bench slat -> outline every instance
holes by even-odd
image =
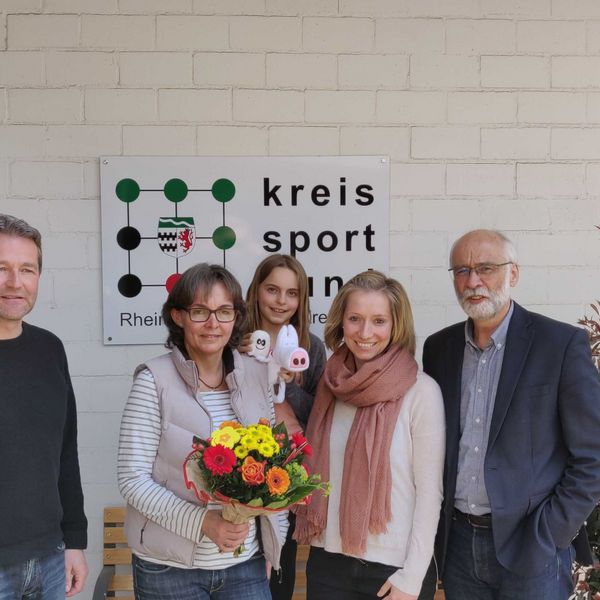
[[[299,561],[306,561],[308,558],[309,551],[310,549],[310,545],[298,545],[297,548],[297,555],[296,560]]]
[[[124,507],[106,507],[104,510],[104,523],[118,523],[122,524],[125,520],[126,508]]]
[[[126,544],[127,542],[124,527],[104,527],[104,544]]]
[[[103,552],[104,565],[116,565],[131,564],[131,549],[126,547],[124,548],[105,548]]]
[[[111,577],[107,586],[107,590],[112,592],[123,591],[133,591],[133,575],[116,575]]]

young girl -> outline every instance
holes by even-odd
[[[293,325],[297,331],[300,346],[308,351],[310,360],[309,369],[296,375],[285,370],[282,374],[286,382],[285,402],[276,406],[276,417],[285,421],[290,433],[300,430],[304,430],[311,410],[317,385],[324,367],[326,359],[325,349],[321,340],[309,331],[308,278],[300,262],[290,255],[273,254],[264,259],[257,267],[252,281],[247,291],[246,299],[248,307],[249,332],[259,329],[266,331],[274,344],[281,327],[287,324]]]
[[[249,332],[259,329],[266,331],[274,344],[280,329],[283,325],[290,324],[296,328],[300,345],[309,353],[310,364],[307,370],[298,374],[282,370],[282,376],[286,382],[285,402],[275,405],[276,418],[277,422],[284,421],[290,433],[305,429],[312,406],[318,383],[326,361],[326,355],[324,345],[320,339],[309,331],[308,279],[304,269],[298,260],[289,255],[273,254],[264,259],[257,267],[246,297],[248,312]],[[272,573],[270,584],[273,600],[291,600],[295,581],[296,542],[291,539],[294,517],[290,512],[290,530],[281,555],[281,573]]]

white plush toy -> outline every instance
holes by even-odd
[[[274,402],[281,403],[285,398],[285,382],[280,376],[279,372],[281,368],[293,372],[300,372],[306,370],[309,366],[309,356],[305,349],[299,347],[297,332],[292,325],[285,325],[280,329],[274,349],[269,353],[270,337],[267,332],[260,330],[253,332],[251,339],[252,348],[249,354],[262,362],[268,362],[268,378],[271,385],[279,382],[279,388]]]
[[[261,362],[269,362],[270,358],[270,335],[265,331],[261,330],[257,330],[252,333],[250,341],[252,348],[248,354],[254,357]]]

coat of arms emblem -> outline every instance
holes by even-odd
[[[195,227],[193,217],[160,217],[158,225],[158,243],[161,250],[166,254],[174,258],[178,258],[189,254],[193,248],[195,243]]]

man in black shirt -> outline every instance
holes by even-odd
[[[77,451],[76,406],[63,345],[52,333],[23,322],[23,317],[31,311],[36,301],[42,261],[40,232],[25,222],[0,213],[0,479],[0,598],[56,600],[75,595],[83,589],[88,570],[83,550],[87,544],[87,522],[84,512]]]

